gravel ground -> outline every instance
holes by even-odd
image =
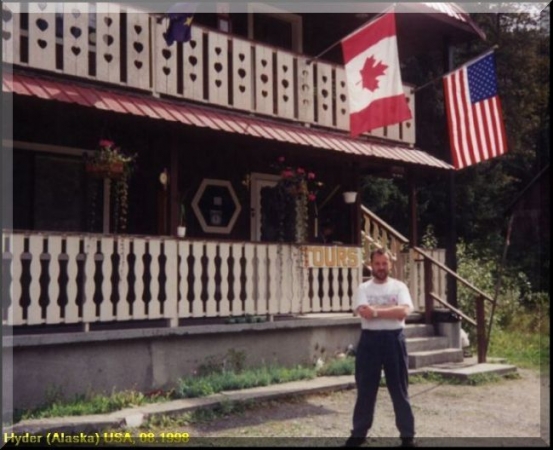
[[[534,371],[519,369],[520,379],[509,379],[478,386],[455,385],[432,383],[414,384],[410,386],[410,393],[415,416],[418,442],[422,446],[549,446],[549,378],[541,377]],[[190,444],[216,446],[268,446],[336,446],[342,445],[349,433],[356,390],[348,390],[321,395],[314,395],[259,404],[227,416],[188,426],[160,429],[156,431],[187,431],[191,437]],[[395,446],[399,443],[391,402],[386,388],[381,388],[378,395],[375,419],[367,446]]]

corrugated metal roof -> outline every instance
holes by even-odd
[[[452,166],[420,150],[408,148],[392,144],[373,143],[318,129],[306,128],[300,125],[276,123],[268,120],[246,117],[229,112],[220,112],[182,103],[178,104],[156,98],[146,97],[125,93],[117,93],[97,87],[77,85],[58,80],[54,81],[20,74],[3,74],[3,91],[28,96],[82,105],[108,111],[182,123],[186,125],[274,140],[281,142],[313,147],[346,153],[427,166],[443,169],[452,170]]]

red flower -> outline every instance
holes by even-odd
[[[106,139],[101,139],[99,143],[100,147],[106,147],[111,148],[114,144],[114,142]]]
[[[315,173],[311,172],[308,172],[307,176],[308,180],[314,180],[315,178]]]
[[[305,172],[306,171],[302,168],[297,168],[297,173],[300,174],[304,174]]]
[[[283,163],[285,161],[285,157],[284,156],[280,156],[278,159],[278,160],[279,163]]]
[[[315,201],[316,199],[316,195],[313,193],[309,193],[308,198],[309,201]]]
[[[281,176],[283,178],[289,178],[293,177],[294,174],[293,173],[290,169],[287,169],[282,171]]]

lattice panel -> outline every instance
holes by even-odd
[[[307,64],[305,58],[298,58],[298,117],[300,121],[311,123],[314,123],[314,76],[313,63]]]
[[[255,70],[256,78],[255,82],[256,90],[256,111],[262,113],[270,115],[274,115],[274,102],[273,85],[274,81],[273,60],[273,50],[267,47],[255,46]]]
[[[318,63],[317,66],[317,101],[318,124],[330,127],[333,127],[333,120],[332,89],[332,67],[329,65]]]
[[[19,32],[20,28],[20,4],[13,2],[2,3],[2,61],[8,63],[19,63],[20,59],[20,36]]]
[[[34,2],[29,4],[29,65],[46,70],[56,70],[55,35],[55,3],[36,3]]]
[[[344,68],[335,68],[336,84],[336,125],[339,129],[346,130],[350,130],[349,112],[349,108],[346,76]]]
[[[277,109],[279,117],[294,119],[295,106],[294,65],[294,60],[292,54],[279,51],[277,53]]]
[[[155,36],[154,40],[155,44],[154,55],[156,73],[154,73],[154,85],[157,92],[173,95],[178,95],[177,88],[177,45],[175,42],[171,47],[167,46],[163,36],[167,29],[169,19],[165,19],[160,23],[154,20]]]
[[[183,76],[184,96],[188,98],[200,101],[204,101],[204,73],[202,61],[203,49],[203,33],[200,28],[191,27],[191,40],[183,45],[183,50],[184,72]]]
[[[228,35],[211,32],[208,35],[208,59],[209,63],[208,74],[208,97],[211,103],[228,106],[229,102],[229,78],[228,49]]]
[[[251,45],[249,42],[237,39],[234,39],[232,56],[233,60],[233,107],[248,111],[253,110],[253,86],[252,63],[252,56]]]
[[[63,71],[67,74],[83,77],[88,77],[89,74],[88,69],[89,64],[88,61],[89,43],[88,28],[89,21],[88,4],[71,2],[63,4]]]
[[[127,9],[127,83],[131,86],[142,89],[150,89],[151,85],[150,76],[149,28],[149,14],[143,13]]]
[[[113,83],[119,83],[121,78],[120,61],[121,63],[120,54],[121,45],[120,38],[120,9],[119,5],[110,3],[97,3],[96,36],[96,75],[97,79]]]

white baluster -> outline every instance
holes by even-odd
[[[120,83],[120,33],[120,6],[115,3],[104,3],[97,3],[96,38],[96,76],[98,80],[114,83]]]
[[[144,293],[145,295],[144,276],[145,272],[144,257],[146,253],[146,240],[141,238],[136,238],[134,241],[135,269],[135,295],[136,297],[133,303],[133,310],[132,319],[145,319],[147,318],[145,306]]]
[[[123,238],[118,238],[117,249],[120,259],[118,268],[115,269],[119,271],[119,284],[118,288],[119,296],[119,300],[116,307],[116,317],[118,321],[125,321],[131,319],[130,309],[130,305],[127,298],[129,290],[128,273],[129,275],[129,265],[128,258],[130,251],[130,246],[131,240],[128,238]]]
[[[84,274],[85,281],[83,309],[83,322],[86,326],[96,320],[96,306],[94,302],[95,284],[94,276],[96,268],[95,261],[95,255],[97,248],[97,238],[93,237],[84,237],[84,251],[85,255]]]
[[[17,64],[20,62],[20,3],[16,2],[2,2],[3,27],[2,28],[3,33],[2,46],[2,62]]]
[[[113,267],[112,257],[113,251],[114,239],[105,237],[101,239],[101,251],[103,259],[101,266],[102,279],[101,292],[100,315],[99,320],[102,322],[112,321],[114,317],[113,310],[113,304],[111,300],[112,288],[112,279],[111,279],[113,271],[117,269]]]
[[[206,243],[207,269],[207,284],[206,288],[207,292],[207,298],[205,307],[206,309],[206,315],[209,317],[213,317],[217,315],[217,304],[215,300],[215,272],[216,268],[215,263],[215,258],[217,254],[217,244],[213,243]]]
[[[339,297],[339,279],[338,281],[339,268],[336,267],[332,269],[332,290],[333,294],[330,300],[331,304],[331,311],[341,311],[341,305]]]
[[[204,87],[203,44],[203,32],[200,28],[191,26],[191,39],[187,44],[183,45],[183,59],[184,71],[183,75],[184,97],[198,101],[205,101],[204,96]]]
[[[29,64],[34,67],[52,71],[56,71],[56,51],[55,47],[56,43],[55,26],[55,3],[35,2],[29,3],[28,26]]]
[[[269,314],[273,315],[278,313],[279,301],[279,297],[280,285],[279,287],[280,272],[281,268],[279,262],[278,249],[277,245],[268,245],[268,266],[269,286],[268,309]]]
[[[159,275],[160,271],[159,264],[159,257],[161,253],[161,242],[157,239],[149,239],[149,253],[151,257],[150,268],[150,276],[151,274],[150,287],[151,299],[148,306],[148,318],[153,319],[157,319],[162,317],[161,312],[161,306],[159,298],[160,287],[159,286]]]
[[[253,79],[252,72],[251,43],[237,38],[233,38],[233,50],[232,54],[233,62],[233,107],[239,109],[249,111],[253,111]]]
[[[79,311],[77,303],[77,294],[78,290],[77,279],[78,270],[77,257],[79,253],[80,243],[80,238],[71,236],[66,238],[66,251],[68,259],[67,268],[67,275],[68,279],[67,286],[67,304],[65,307],[65,323],[78,323],[81,319],[79,316]]]
[[[39,304],[39,300],[41,292],[40,282],[41,268],[40,258],[43,248],[43,236],[31,236],[29,239],[29,249],[32,258],[30,268],[31,279],[30,288],[30,304],[28,309],[27,320],[27,325],[33,325],[42,323],[41,312],[41,308]]]
[[[208,32],[208,97],[211,103],[224,106],[228,106],[229,71],[228,56],[228,35],[215,32]]]
[[[194,259],[193,268],[193,275],[194,279],[193,284],[193,294],[192,317],[196,318],[205,316],[204,309],[204,305],[201,297],[202,291],[202,281],[201,277],[202,273],[202,259],[204,248],[204,244],[199,242],[194,242],[192,245],[192,251]]]
[[[179,266],[180,282],[179,288],[181,297],[178,306],[178,318],[187,317],[191,317],[190,307],[190,303],[188,299],[188,292],[189,288],[188,281],[188,258],[190,254],[190,244],[185,241],[178,241],[178,254],[181,258]]]
[[[245,297],[244,312],[247,314],[255,314],[254,293],[254,280],[255,276],[254,263],[254,244],[247,243],[244,245],[245,267],[245,272],[246,280],[245,289],[246,299]]]
[[[232,286],[234,297],[232,304],[232,308],[231,315],[238,316],[244,314],[242,302],[240,297],[241,289],[241,281],[240,277],[241,273],[241,261],[243,244],[239,243],[231,245],[233,260],[234,260],[233,269],[233,286]]]
[[[228,298],[229,292],[229,282],[228,278],[229,272],[229,264],[230,248],[229,244],[221,243],[219,246],[219,253],[221,261],[220,271],[221,279],[220,289],[221,295],[221,299],[219,305],[219,311],[221,316],[225,317],[230,315],[230,303]]]
[[[178,318],[179,314],[178,307],[178,293],[177,291],[178,285],[177,281],[179,268],[177,254],[177,246],[179,241],[172,239],[168,239],[164,241],[164,254],[166,258],[165,268],[166,282],[165,292],[167,297],[164,304],[164,317],[170,320],[170,326],[174,327],[178,326]]]
[[[263,114],[274,115],[273,104],[274,104],[273,85],[274,80],[273,71],[273,49],[258,45],[255,48],[255,61],[256,111]]]
[[[62,238],[59,236],[52,236],[48,238],[48,251],[50,258],[48,270],[49,274],[48,299],[48,304],[46,310],[46,324],[56,324],[61,323],[61,309],[58,303],[58,300],[60,292],[59,278],[60,268],[60,262],[59,257],[62,250]]]
[[[255,300],[255,308],[256,314],[263,315],[267,313],[268,307],[268,298],[267,294],[269,281],[268,270],[267,263],[268,265],[268,247],[264,244],[257,244],[256,248],[257,268],[256,288],[257,296]]]
[[[88,5],[84,3],[69,2],[63,4],[63,72],[67,74],[88,78],[89,76],[89,65],[88,61],[89,53],[89,33],[88,28],[89,22]]]
[[[127,6],[127,81],[129,85],[143,89],[150,89],[150,28],[150,19],[149,15],[142,12],[136,11]],[[151,19],[155,22],[155,18]]]

